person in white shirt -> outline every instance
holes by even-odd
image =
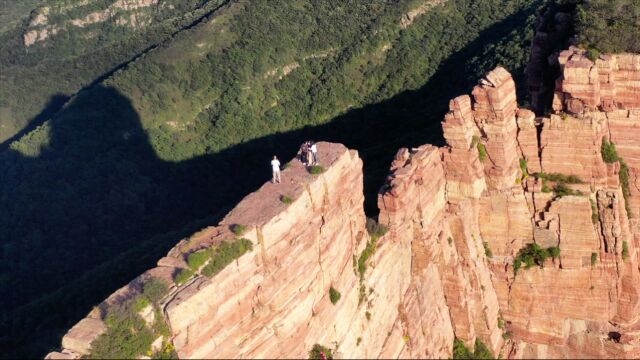
[[[313,160],[313,164],[316,165],[318,164],[317,149],[316,143],[314,142],[313,142],[310,148],[312,154]]]
[[[276,156],[274,155],[272,162],[271,160],[272,172],[272,183],[280,183],[281,181],[280,167],[280,163]]]

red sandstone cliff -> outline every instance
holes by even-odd
[[[315,343],[332,348],[337,358],[436,358],[451,357],[454,336],[473,348],[476,337],[502,357],[590,357],[631,358],[640,356],[640,282],[637,256],[640,191],[635,185],[640,166],[639,86],[627,79],[640,75],[640,57],[614,56],[591,62],[574,49],[562,54],[563,78],[558,83],[555,113],[544,119],[517,107],[514,82],[506,69],[496,68],[469,95],[453,99],[443,125],[447,147],[424,146],[398,150],[390,175],[379,195],[380,222],[390,229],[374,243],[364,226],[362,163],[357,153],[338,144],[322,143],[318,145],[326,172],[312,176],[295,160],[283,173],[284,184],[267,184],[237,205],[217,227],[207,228],[178,244],[153,268],[114,294],[63,338],[63,352],[49,354],[50,358],[73,358],[88,352],[92,342],[105,328],[103,320],[105,309],[139,295],[142,283],[155,276],[172,284],[161,302],[162,314],[170,328],[170,340],[180,358],[305,357]],[[245,224],[249,231],[242,236],[253,243],[253,248],[210,279],[200,274],[177,286],[172,277],[182,267],[188,254],[234,236],[228,229],[232,224]],[[559,257],[514,273],[514,258],[529,243],[560,248]],[[630,194],[626,200],[620,179],[621,161],[604,162],[601,152],[603,138],[615,143],[630,172]],[[579,178],[560,189],[548,173]],[[358,262],[367,247],[374,250],[361,273]],[[342,294],[334,305],[329,298],[330,287]],[[282,195],[292,198],[290,205],[280,200]]]

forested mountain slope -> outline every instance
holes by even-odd
[[[41,355],[58,342],[61,333],[100,300],[154,262],[180,238],[211,222],[269,177],[268,159],[275,153],[285,159],[291,157],[302,139],[312,138],[342,142],[358,150],[365,161],[365,191],[373,200],[397,147],[441,141],[439,122],[450,98],[465,92],[478,76],[499,63],[521,78],[528,59],[533,20],[543,0],[368,1],[264,1],[233,1],[224,5],[195,27],[178,32],[173,38],[76,96],[51,119],[13,143],[0,156],[0,302],[0,343],[2,355]],[[17,94],[36,90],[38,83],[27,72],[15,78],[25,82],[24,89],[9,80],[2,90]],[[90,60],[102,56],[98,48],[93,52],[69,52],[76,59]],[[43,81],[51,89],[62,89],[64,84],[48,83],[66,75],[62,70]],[[75,74],[72,62],[60,66]]]
[[[0,142],[4,142],[22,130],[28,131],[60,109],[67,99],[82,88],[98,80],[125,63],[163,42],[182,29],[191,26],[220,6],[226,0],[92,0],[88,1],[66,0],[2,0],[0,4],[0,70],[2,85],[0,89]]]

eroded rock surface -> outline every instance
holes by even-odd
[[[362,162],[356,152],[338,144],[322,143],[318,145],[325,172],[313,176],[295,159],[282,173],[283,184],[266,184],[237,205],[218,226],[207,228],[180,242],[153,268],[112,295],[89,317],[70,330],[62,353],[50,353],[51,358],[86,353],[103,327],[102,320],[109,307],[135,297],[149,278],[162,278],[172,286],[162,301],[162,312],[171,330],[170,340],[180,358],[305,358],[315,343],[331,348],[337,358],[451,358],[454,337],[472,348],[478,338],[496,355],[513,358],[544,357],[640,357],[640,282],[637,255],[638,240],[637,221],[639,191],[634,182],[640,163],[640,149],[634,100],[625,97],[609,112],[601,111],[608,98],[594,93],[602,78],[594,69],[608,69],[609,79],[619,79],[611,65],[582,68],[586,61],[576,52],[577,59],[564,60],[566,82],[557,114],[538,119],[531,111],[517,107],[513,78],[503,67],[490,72],[469,95],[453,99],[442,126],[448,145],[442,148],[427,145],[398,151],[385,186],[379,191],[379,222],[390,230],[382,236],[368,234],[363,206]],[[185,267],[188,254],[235,237],[230,228],[240,223],[248,230],[241,236],[253,242],[253,249],[210,278],[199,274],[177,286],[173,275]],[[555,249],[560,255],[515,269],[519,254],[529,244]],[[631,187],[627,200],[621,180],[623,161],[603,161],[602,140],[614,141],[629,170]],[[334,304],[329,295],[331,287],[342,294]],[[615,58],[618,64],[634,64],[625,57]],[[575,106],[575,99],[581,100],[580,113]],[[587,87],[573,86],[587,80]],[[90,328],[77,337],[78,329]],[[367,251],[369,260],[360,261]]]

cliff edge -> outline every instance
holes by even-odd
[[[562,54],[563,78],[559,80],[554,105],[555,113],[543,118],[517,106],[514,81],[504,68],[493,69],[474,89],[471,95],[454,98],[442,124],[447,145],[441,149],[430,145],[398,150],[385,186],[379,192],[379,225],[364,217],[362,163],[357,152],[333,143],[318,143],[321,168],[309,170],[293,159],[282,173],[283,184],[266,184],[239,203],[218,226],[207,228],[180,242],[154,267],[106,299],[62,339],[63,351],[51,353],[46,358],[72,358],[95,355],[97,347],[105,347],[117,326],[112,313],[125,311],[145,321],[137,335],[151,329],[139,357],[174,354],[181,358],[306,358],[313,349],[330,352],[337,358],[452,358],[454,345],[490,351],[494,356],[550,358],[589,357],[629,358],[640,357],[640,283],[637,254],[640,207],[636,176],[640,168],[637,116],[639,103],[636,85],[619,79],[640,75],[640,57],[605,57],[590,63],[576,48]],[[623,100],[609,102],[610,91],[621,94]],[[162,288],[156,297],[149,289]]]

